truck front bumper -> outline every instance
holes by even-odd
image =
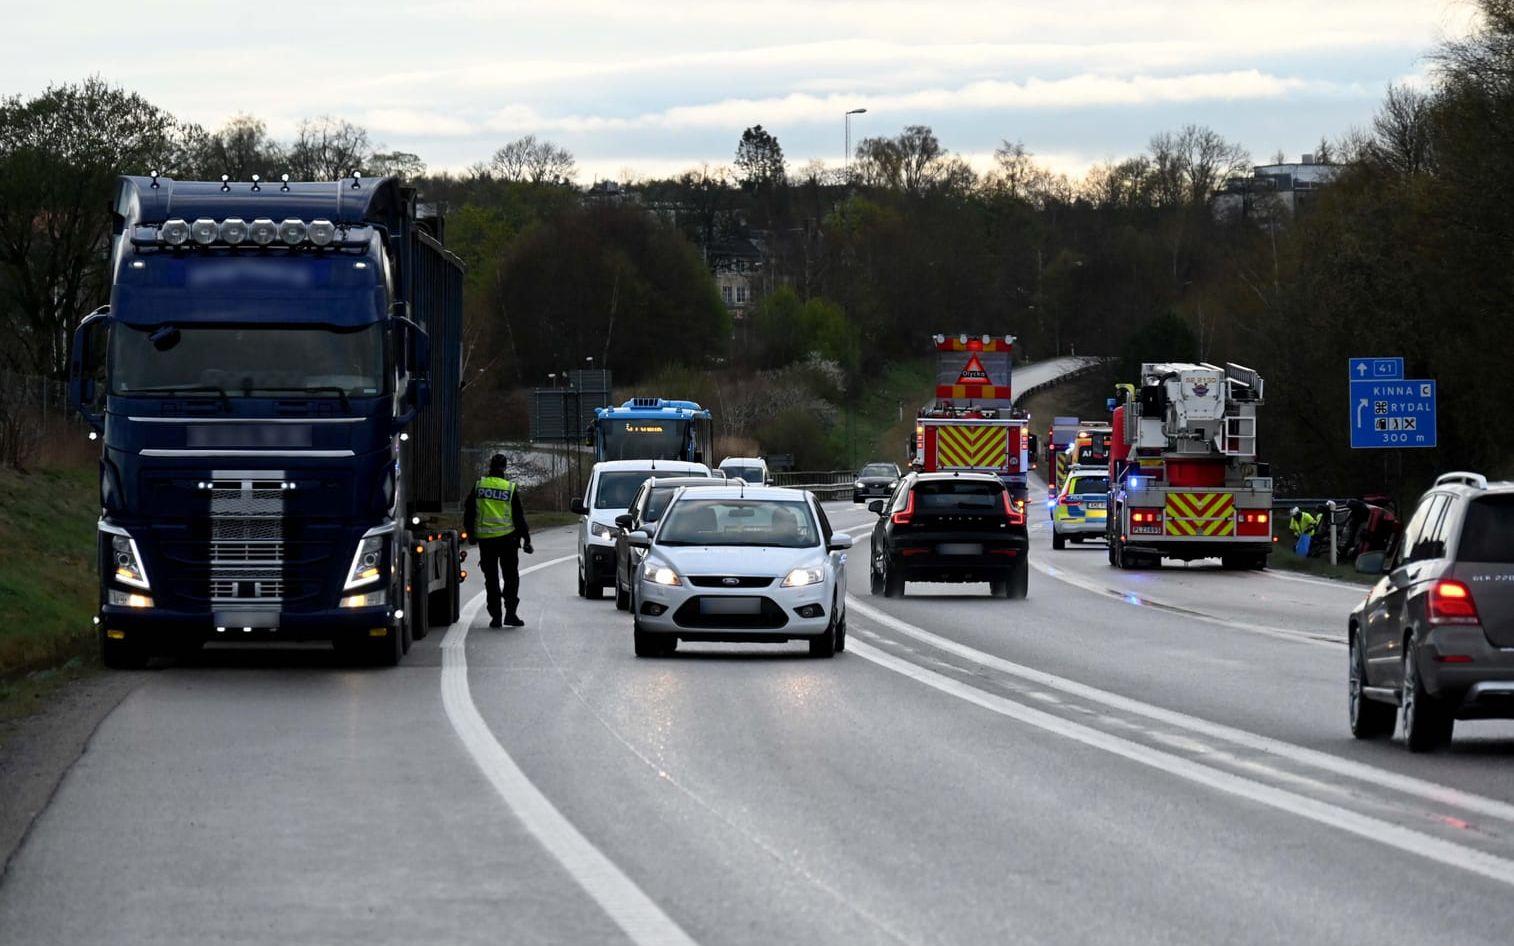
[[[396,622],[392,609],[385,606],[366,608],[347,608],[295,613],[264,610],[233,610],[191,613],[163,609],[104,606],[99,611],[101,626],[108,634],[111,630],[123,632],[128,640],[148,648],[167,647],[179,642],[216,639],[239,640],[331,640],[356,636],[368,636],[372,630],[393,627]]]

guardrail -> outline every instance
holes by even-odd
[[[786,488],[803,489],[811,491],[822,497],[843,494],[851,495],[856,479],[856,472],[851,470],[839,471],[788,471],[773,474],[773,485]]]
[[[1088,356],[1089,360],[1084,364],[1069,371],[1039,384],[1014,392],[1014,400],[1017,405],[1023,399],[1099,368],[1107,362],[1115,360],[1109,357],[1093,356]]]

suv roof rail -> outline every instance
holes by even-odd
[[[1434,483],[1436,487],[1459,484],[1466,485],[1476,489],[1486,490],[1488,486],[1488,481],[1484,475],[1472,472],[1458,471],[1444,474],[1438,477]]]

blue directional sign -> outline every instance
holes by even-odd
[[[1437,390],[1435,381],[1426,379],[1360,380],[1353,377],[1350,383],[1351,448],[1432,448],[1437,446]]]
[[[1377,358],[1373,357],[1358,357],[1349,359],[1348,376],[1352,381],[1365,380],[1398,380],[1404,378],[1404,359],[1400,357]]]

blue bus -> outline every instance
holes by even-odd
[[[590,432],[597,461],[632,459],[661,459],[708,463],[712,453],[712,421],[710,412],[693,401],[649,397],[637,397],[619,406],[596,409]]]

